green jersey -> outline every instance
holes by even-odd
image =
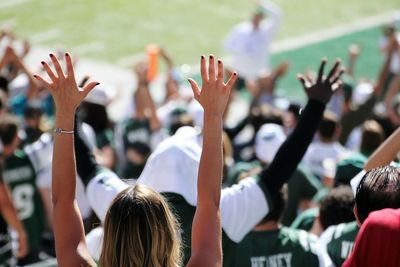
[[[320,264],[320,256],[318,255],[317,238],[302,230],[297,230],[286,227],[281,227],[280,229],[269,231],[254,231],[249,233],[238,246],[237,253],[239,260],[237,261],[235,266],[246,267],[272,267],[279,266],[286,267],[305,266],[310,267],[314,266],[318,267]]]
[[[12,244],[10,235],[8,233],[7,228],[7,224],[2,220],[4,219],[0,218],[0,232],[1,230],[0,237],[0,267],[8,267],[15,266],[16,262],[16,260],[13,255],[12,250]]]
[[[96,134],[96,144],[97,148],[101,149],[106,146],[113,146],[113,133],[111,129],[107,129],[101,132],[97,133]]]
[[[36,171],[31,161],[25,152],[20,150],[14,152],[14,154],[5,159],[4,170],[4,180],[10,188],[12,195],[14,204],[17,210],[19,218],[23,224],[28,236],[29,247],[33,249],[40,246],[42,235],[45,225],[45,221],[43,204],[36,185]]]
[[[288,198],[286,208],[282,216],[282,220],[281,221],[283,225],[288,226],[294,221],[297,216],[299,205],[302,200],[309,200],[311,201],[318,191],[323,188],[323,186],[316,176],[315,176],[303,166],[300,164],[288,182]]]
[[[359,230],[359,228],[356,221],[348,223],[344,223],[327,228],[321,236],[320,238],[322,246],[326,246],[326,250],[334,264],[338,267],[342,265],[352,251],[354,246],[354,242]]]
[[[127,178],[138,178],[142,171],[144,167],[145,163],[136,163],[129,160],[129,150],[133,150],[136,153],[145,158],[146,158],[150,155],[151,151],[150,145],[151,141],[151,131],[149,121],[146,119],[138,119],[130,118],[118,125],[116,129],[116,146],[120,165],[119,167],[121,176]]]
[[[247,180],[242,183],[231,188],[227,188],[222,191],[221,204],[222,234],[222,245],[224,258],[223,261],[223,266],[229,267],[234,265],[238,258],[237,249],[241,239],[266,215],[262,210],[266,208],[265,205],[271,205],[262,182],[260,180],[256,183]],[[181,195],[174,193],[161,193],[166,198],[180,225],[181,236],[183,251],[183,263],[186,264],[190,258],[191,252],[191,238],[192,224],[196,209],[196,207],[189,204]],[[251,209],[252,204],[251,199],[260,203],[260,207]]]
[[[303,200],[312,200],[318,191],[323,188],[323,186],[316,176],[315,176],[302,165],[299,165],[291,177],[288,182],[288,198],[285,210],[282,216],[282,225],[288,226],[294,221],[297,215],[298,211],[299,203]],[[251,162],[239,162],[229,171],[226,185],[230,186],[231,185],[237,183],[240,177],[246,177],[253,174],[251,173],[255,171],[261,172],[263,167],[260,161],[253,161]]]
[[[14,255],[13,257],[11,242],[11,237],[8,231],[8,227],[1,214],[0,215],[0,267],[5,266],[13,266],[16,264],[12,262],[16,261],[15,260]],[[1,168],[0,170],[0,183],[2,183],[1,177],[2,175]]]
[[[299,229],[303,230],[308,231],[312,228],[315,218],[318,216],[319,210],[318,208],[311,208],[304,211],[300,214],[298,216],[295,220],[291,225],[290,228],[295,229]]]

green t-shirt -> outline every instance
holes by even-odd
[[[320,181],[309,171],[302,165],[299,165],[291,177],[288,182],[288,197],[285,209],[281,219],[282,224],[286,226],[290,226],[295,219],[297,215],[299,204],[301,200],[312,200],[312,199],[318,191],[324,187]],[[253,161],[251,162],[242,162],[236,163],[234,167],[230,170],[228,174],[227,185],[229,186],[238,182],[238,179],[242,174],[250,172],[258,168],[260,172],[262,169],[262,164],[258,161]]]
[[[253,179],[250,178],[237,185],[230,188],[225,188],[221,194],[221,207],[222,229],[223,266],[229,267],[234,266],[237,259],[237,247],[246,234],[266,215],[264,212],[268,211],[272,204],[265,186],[261,180]],[[170,204],[171,208],[180,224],[183,254],[183,264],[187,263],[190,257],[191,249],[191,232],[194,215],[195,215],[196,207],[189,204],[181,195],[174,193],[161,193]],[[259,208],[265,205],[269,207],[266,208]]]
[[[100,149],[101,149],[106,146],[113,146],[113,133],[111,129],[107,129],[101,132],[97,133],[96,134],[96,146]]]
[[[17,209],[18,215],[23,224],[28,237],[29,247],[33,249],[36,249],[40,247],[42,236],[45,226],[45,222],[44,209],[42,201],[36,185],[36,172],[29,158],[23,150],[17,150],[12,156],[5,158],[4,171],[4,180],[10,188],[12,195],[15,208]]]
[[[246,267],[258,267],[287,266],[305,266],[310,267],[314,266],[319,267],[319,257],[317,253],[317,238],[302,230],[297,230],[286,227],[281,227],[280,229],[269,231],[254,231],[249,233],[238,246],[237,253],[239,260],[237,261],[235,266]]]
[[[15,262],[16,260],[13,255],[12,248],[12,244],[10,235],[8,233],[4,234],[0,234],[0,266],[3,267],[8,267],[15,266]]]
[[[171,208],[178,221],[180,226],[180,230],[182,246],[183,258],[182,256],[184,267],[190,259],[191,253],[191,240],[192,226],[194,215],[195,215],[196,207],[189,205],[184,198],[180,195],[173,193],[162,193],[170,205]],[[223,266],[229,267],[233,265],[237,258],[236,251],[238,243],[231,240],[226,233],[222,229],[222,235],[223,259]]]
[[[318,216],[319,210],[318,208],[311,208],[304,211],[300,214],[297,217],[291,225],[290,228],[295,229],[299,229],[307,231],[309,231],[312,227],[316,217]]]
[[[337,225],[329,227],[322,236],[321,238],[326,245],[326,249],[328,254],[335,265],[336,266],[341,266],[353,250],[354,242],[359,230],[359,228],[356,221],[348,223],[344,223]]]
[[[292,222],[296,219],[298,211],[299,203],[303,200],[309,200],[311,201],[318,191],[324,187],[317,177],[315,176],[303,166],[300,164],[288,182],[288,197],[287,201],[286,208],[282,216],[281,223],[286,226],[290,226]]]

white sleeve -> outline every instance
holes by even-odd
[[[237,43],[240,42],[241,44],[241,39],[242,35],[240,33],[240,27],[241,25],[239,24],[232,29],[225,39],[223,44],[225,51],[233,53],[234,52],[241,52],[241,46]]]
[[[319,266],[322,267],[335,267],[334,263],[333,262],[329,256],[326,250],[318,245],[317,246],[316,253],[318,257],[319,261]]]
[[[237,243],[241,241],[247,233],[251,231],[269,212],[269,207],[266,196],[261,188],[253,178],[246,178],[237,185],[223,189],[221,193],[221,213],[222,227],[224,231],[231,240]]]
[[[53,143],[52,138],[49,133],[41,134],[41,137],[35,142],[23,148],[25,152],[29,158],[35,170],[36,174],[36,185],[40,188],[51,188],[52,170],[52,165]]]
[[[335,226],[330,226],[322,233],[318,240],[318,257],[319,255],[320,266],[326,266],[333,267],[335,266],[328,253],[327,252],[327,246],[329,242],[333,239],[333,237],[335,230]]]
[[[99,262],[102,248],[104,232],[102,227],[97,227],[89,232],[86,236],[86,245],[88,249],[88,251],[90,255],[95,261]]]
[[[51,188],[52,180],[52,169],[51,165],[37,173],[36,180],[36,184],[38,188]]]
[[[352,190],[354,195],[356,195],[358,185],[360,184],[361,180],[366,173],[365,169],[364,171],[363,169],[361,172],[357,174],[354,178],[352,178],[350,182]]]
[[[47,133],[43,133],[38,140],[31,144],[24,147],[25,152],[29,158],[37,174],[38,173],[47,168],[51,166],[53,150],[53,143],[51,134]]]
[[[281,23],[283,15],[281,8],[275,4],[271,1],[265,1],[265,0],[261,2],[260,6],[268,16],[267,19],[262,22],[262,25],[261,30],[266,34],[271,34],[275,33],[278,29]]]
[[[108,209],[115,197],[122,191],[130,186],[123,181],[114,173],[110,171],[106,171],[99,174],[92,179],[89,183],[86,189],[86,194],[90,205],[96,214],[102,222],[104,222]]]

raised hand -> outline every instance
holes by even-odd
[[[209,59],[209,63],[208,70],[206,64],[206,60],[204,56],[201,57],[201,72],[202,82],[201,91],[198,85],[193,79],[189,79],[194,94],[194,98],[200,103],[204,110],[205,114],[209,114],[222,115],[227,105],[229,98],[230,92],[237,78],[237,72],[233,72],[226,84],[224,81],[224,66],[222,60],[218,60],[217,72],[216,72],[214,57],[213,55],[210,55]]]
[[[318,76],[315,82],[309,78],[305,78],[301,73],[297,77],[302,84],[305,91],[309,99],[312,99],[320,102],[324,104],[328,103],[335,90],[339,88],[341,84],[340,77],[344,73],[344,69],[340,68],[341,62],[340,60],[337,60],[327,76],[324,76],[324,68],[327,60],[323,59],[320,66]]]
[[[49,90],[53,97],[56,107],[56,112],[60,114],[74,114],[76,109],[79,105],[93,88],[99,84],[98,82],[91,82],[82,88],[78,88],[75,78],[73,66],[71,56],[67,53],[65,53],[65,59],[67,71],[65,75],[58,59],[54,54],[49,54],[55,69],[55,73],[45,61],[43,61],[41,63],[44,69],[50,78],[51,82],[41,76],[36,74],[34,76],[41,84]]]

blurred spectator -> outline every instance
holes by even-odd
[[[40,173],[42,170],[40,165],[34,165],[35,161],[32,161],[29,154],[25,151],[18,149],[19,145],[19,140],[17,135],[18,129],[18,120],[10,116],[3,116],[0,120],[0,138],[4,147],[4,180],[10,188],[12,193],[14,202],[18,211],[18,215],[26,230],[29,243],[29,251],[26,256],[18,260],[18,264],[23,265],[39,261],[39,255],[41,247],[42,236],[43,232],[46,227],[46,216],[41,195],[39,191],[40,177]]]
[[[283,192],[280,192],[279,196],[275,197],[273,209],[269,213],[240,243],[237,249],[238,258],[235,266],[245,267],[246,266],[324,266],[329,266],[328,258],[322,253],[318,246],[317,238],[309,234],[303,230],[292,229],[280,226],[279,222],[285,206],[285,202]]]
[[[236,25],[228,35],[224,43],[224,48],[232,57],[231,62],[227,61],[227,65],[230,69],[238,72],[240,80],[238,82],[238,88],[244,87],[246,80],[256,80],[262,72],[269,71],[270,69],[269,54],[269,47],[273,37],[277,31],[282,19],[282,10],[270,1],[261,0],[263,1],[258,1],[258,6],[254,13],[251,21],[246,21]],[[269,19],[264,19],[266,17]]]
[[[333,185],[333,180],[337,163],[348,151],[341,145],[337,141],[340,131],[340,126],[337,117],[332,112],[326,112],[322,121],[319,126],[317,134],[318,139],[311,144],[306,153],[303,160],[305,164],[310,170],[310,171],[321,179],[325,185]]]
[[[98,163],[110,169],[114,169],[116,161],[115,156],[113,138],[114,140],[113,127],[112,123],[110,120],[107,111],[107,106],[111,101],[111,100],[107,93],[107,89],[100,87],[92,91],[87,97],[80,107],[80,111],[83,122],[88,124],[95,132],[95,153]]]
[[[362,130],[361,145],[359,149],[359,152],[355,152],[339,162],[337,166],[335,178],[335,185],[349,185],[351,179],[359,173],[363,168],[368,158],[380,145],[384,139],[384,133],[382,127],[375,120],[369,120],[363,123]]]
[[[124,121],[117,124],[115,132],[116,138],[115,137],[118,156],[119,169],[122,177],[137,179],[140,175],[152,150],[162,139],[161,125],[157,115],[155,105],[149,91],[149,82],[147,79],[147,63],[140,63],[134,68],[138,78],[138,83],[137,88],[134,94],[135,105],[136,109],[134,114],[129,118]]]

